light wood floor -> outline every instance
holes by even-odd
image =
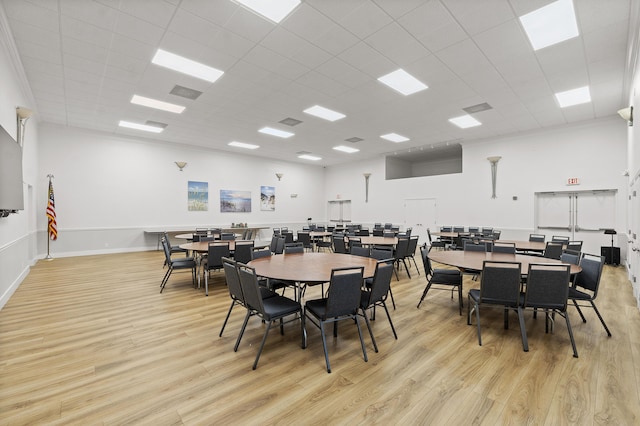
[[[515,316],[508,331],[503,329],[501,312],[482,311],[483,346],[478,346],[475,326],[468,326],[447,291],[431,292],[419,310],[415,308],[425,284],[424,274],[409,280],[404,272],[392,283],[397,309],[391,313],[400,339],[394,340],[382,310],[373,325],[381,352],[374,353],[369,336],[364,334],[370,362],[364,363],[354,325],[342,322],[338,339],[328,338],[333,373],[326,373],[319,331],[309,324],[309,348],[301,350],[299,326],[296,322],[286,325],[284,337],[272,330],[256,371],[250,370],[265,326],[256,317],[251,320],[238,352],[232,350],[244,313],[237,307],[222,338],[217,337],[230,301],[220,273],[212,277],[209,297],[191,286],[189,272],[176,271],[161,295],[158,287],[163,274],[161,252],[145,252],[40,261],[0,313],[0,425],[177,424],[433,424],[640,425],[640,319],[624,269],[606,266],[598,304],[614,336],[609,339],[592,310],[585,309],[588,322],[583,324],[573,308],[570,313],[580,358],[574,359],[565,325],[559,320],[554,334],[544,334],[544,318],[527,315],[530,352],[523,353]],[[478,284],[465,277],[465,312],[467,289]],[[318,296],[313,288],[306,297]]]

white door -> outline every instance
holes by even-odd
[[[581,191],[536,193],[536,232],[545,233],[548,242],[554,235],[567,236],[572,240],[583,241],[583,252],[599,255],[601,246],[611,246],[611,236],[603,234],[605,229],[615,229],[616,209],[616,190],[595,190],[593,191]],[[614,246],[619,247],[617,240],[614,235]]]
[[[416,235],[420,237],[417,243],[422,244],[427,242],[427,228],[431,228],[432,233],[435,229],[437,217],[436,212],[437,203],[435,198],[431,198],[427,199],[406,199],[404,204],[405,210],[405,228],[412,227],[412,235]]]

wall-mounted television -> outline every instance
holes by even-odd
[[[23,181],[22,158],[22,149],[13,137],[8,133],[4,127],[0,126],[0,217],[5,217],[20,210],[24,210]]]

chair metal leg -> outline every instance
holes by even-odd
[[[357,315],[355,315],[355,320],[358,331],[364,358],[364,361],[367,363],[368,359],[364,342],[361,329]]]
[[[595,304],[591,299],[590,302],[593,308],[601,322],[605,329],[609,337],[613,336],[612,335],[597,308]]]
[[[321,319],[319,322],[323,347],[325,358],[327,370],[328,373],[331,373],[330,363],[329,361],[328,352],[325,333],[324,328],[324,323]]]
[[[427,294],[432,285],[431,279],[426,286],[424,290],[417,306],[418,309],[420,306]]]
[[[160,286],[161,288],[160,292],[161,294],[170,276],[173,269],[170,265],[164,276]]]
[[[378,351],[379,353],[376,341],[372,331],[368,317],[366,311],[362,308],[362,313],[365,319],[365,322],[367,327],[373,344],[374,350],[377,354]]]
[[[234,352],[237,352],[238,347],[242,338],[244,332],[248,321],[250,316],[251,316],[251,311],[248,309],[242,326],[237,339],[236,343],[234,347]]]
[[[477,303],[474,308],[475,309],[477,325],[477,333],[478,337],[479,345],[482,346],[481,335],[480,317],[479,306]]]
[[[578,358],[578,354],[571,325],[569,317],[568,312],[564,312],[564,316],[566,321],[568,331],[573,350],[573,357]]]
[[[257,367],[258,362],[262,351],[264,346],[269,332],[271,327],[272,321],[273,320],[269,320],[267,323],[263,337],[262,341],[257,354],[252,368],[254,371]],[[280,320],[282,321],[282,317]]]
[[[575,299],[573,299],[573,303],[577,310],[584,324],[585,323],[587,322],[586,319],[583,314],[578,304]]]
[[[390,317],[390,315],[385,303],[383,300],[382,305],[385,311],[389,322],[393,333],[396,340],[398,339],[396,331],[394,326]]]
[[[521,307],[518,307],[517,310],[522,340],[523,349],[524,353],[529,351],[528,342],[525,324],[524,321],[524,313]]]
[[[231,313],[233,308],[237,301],[233,300],[232,301],[225,319],[223,323],[222,327],[219,334],[219,337],[221,337],[225,328]]]
[[[204,271],[205,279],[205,296],[208,296],[208,275],[209,275],[207,271]]]
[[[462,285],[459,285],[458,288],[459,309],[459,315],[462,316],[463,302],[462,289]]]
[[[391,288],[390,286],[389,288],[389,292],[388,292],[391,298],[393,308],[394,308],[395,311],[396,307],[393,295]]]

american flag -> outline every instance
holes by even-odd
[[[57,228],[55,208],[54,195],[53,186],[51,180],[49,182],[48,201],[46,209],[46,213],[48,220],[48,229],[49,237],[52,241],[57,239]]]

